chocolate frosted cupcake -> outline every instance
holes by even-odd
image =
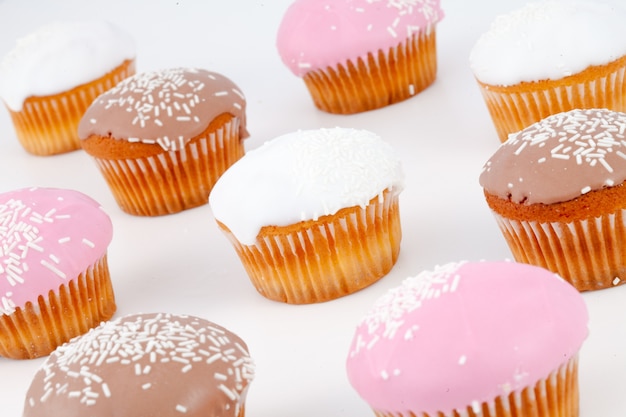
[[[244,96],[234,83],[222,75],[201,69],[188,69],[178,68],[138,74],[125,80],[98,98],[88,110],[79,125],[78,132],[84,150],[93,157],[122,210],[135,215],[153,216],[174,213],[207,203],[209,192],[221,174],[244,154],[243,138],[247,137]]]
[[[134,314],[104,323],[90,332],[62,346],[52,353],[36,374],[26,395],[23,417],[63,416],[68,417],[88,416],[95,417],[178,416],[208,416],[243,417],[245,413],[244,405],[249,385],[254,377],[254,364],[242,339],[223,327],[198,317],[160,314]]]
[[[626,168],[626,114],[602,109],[568,111],[551,116],[511,136],[486,163],[480,177],[486,200],[493,213],[516,260],[545,267],[558,273],[580,290],[591,290],[610,287],[623,283],[626,278]]]

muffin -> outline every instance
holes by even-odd
[[[112,238],[112,222],[99,205],[87,196],[77,191],[49,188],[29,188],[0,194],[0,295],[0,355],[8,358],[21,359],[34,358],[47,355],[58,346],[72,338],[85,332],[112,316],[116,308],[107,261],[107,248]]]
[[[129,34],[113,24],[102,21],[61,21],[48,24],[29,35],[18,40],[14,49],[7,54],[0,64],[0,95],[10,114],[18,139],[25,150],[35,155],[46,156],[80,149],[80,143],[76,130],[82,115],[96,97],[135,72],[135,50],[133,40]]]
[[[581,291],[605,288],[621,284],[626,277],[626,186],[626,142],[625,138],[626,114],[602,109],[571,110],[550,116],[511,136],[493,155],[484,166],[479,179],[487,202],[516,260],[544,267],[559,274]]]
[[[623,23],[626,18],[626,11],[616,4],[608,4],[595,0],[549,0],[530,3],[519,9],[495,19],[489,31],[480,37],[471,51],[470,58],[471,67],[501,141],[504,142],[509,134],[514,133],[550,115],[575,109],[606,108],[617,111],[626,111],[626,27]]]
[[[437,69],[436,44],[436,25],[444,16],[437,0],[418,0],[413,2],[370,0],[296,0],[287,10],[280,25],[277,36],[277,48],[284,63],[295,75],[302,78],[316,106],[323,111],[338,114],[351,114],[379,108],[410,98],[425,89],[435,81]]]
[[[55,350],[46,360],[35,375],[26,395],[23,417],[60,416],[70,417],[87,416],[95,417],[178,416],[182,415],[205,416],[243,417],[245,413],[244,405],[249,385],[254,376],[254,364],[242,339],[223,327],[198,317],[159,313],[155,314],[132,314],[102,324],[88,333],[74,339]]]
[[[239,161],[231,166],[218,181],[210,195],[209,202],[218,225],[232,243],[256,289],[268,299],[294,304],[302,304],[326,301],[350,294],[377,281],[390,271],[398,257],[401,238],[399,195],[403,187],[403,175],[399,159],[391,147],[375,134],[364,130],[334,128],[299,131],[282,135],[249,152]]]
[[[234,83],[222,75],[202,69],[175,68],[141,73],[126,79],[114,88],[103,94],[89,107],[79,124],[78,131],[83,149],[93,157],[121,209],[133,215],[154,216],[174,213],[206,204],[210,190],[223,172],[244,154],[243,139],[247,137],[244,96]]]
[[[378,299],[358,325],[350,347],[346,365],[349,381],[357,392],[379,417],[457,417],[461,416],[500,417],[526,416],[541,417],[577,417],[579,412],[578,353],[588,333],[588,317],[583,298],[570,284],[543,268],[510,262],[459,262],[444,265],[410,278]]]

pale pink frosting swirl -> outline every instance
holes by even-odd
[[[576,356],[588,332],[588,317],[583,298],[572,286],[553,273],[539,267],[511,262],[451,263],[408,279],[379,299],[358,326],[347,358],[347,371],[350,382],[359,394],[372,408],[389,412],[442,413],[446,415],[456,409],[464,409],[533,385]]]

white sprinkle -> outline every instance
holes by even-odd
[[[615,277],[613,281],[612,282],[613,285],[618,285],[621,280],[619,277]]]
[[[188,408],[182,405],[178,404],[175,408],[176,411],[182,413],[186,413]]]
[[[91,241],[85,238],[83,238],[82,241],[82,243],[92,248],[95,248],[95,244]]]

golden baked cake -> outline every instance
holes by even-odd
[[[285,65],[296,75],[302,78],[316,106],[323,111],[338,114],[351,114],[379,108],[408,99],[419,93],[435,81],[437,70],[436,39],[436,25],[444,16],[438,0],[418,0],[411,2],[388,0],[339,0],[328,2],[313,0],[295,0],[287,10],[280,25],[277,37],[278,51]]]
[[[29,35],[17,41],[15,48],[6,55],[0,64],[0,96],[8,109],[18,138],[24,149],[30,153],[42,156],[57,154],[80,149],[80,143],[76,130],[81,117],[97,96],[111,88],[125,78],[135,73],[135,49],[133,40],[129,34],[111,23],[102,21],[60,21],[45,25]]]
[[[529,3],[523,7],[496,18],[490,29],[478,39],[470,54],[470,64],[500,139],[503,143],[509,134],[514,133],[550,115],[575,109],[606,108],[617,111],[626,111],[626,27],[622,24],[626,18],[626,10],[616,3],[610,3],[599,0],[546,0]]]
[[[509,137],[486,163],[479,179],[488,204],[492,211],[516,261],[542,266],[559,274],[581,291],[608,288],[622,284],[626,278],[626,189],[624,185],[626,178],[626,114],[602,109],[571,110],[550,116]]]
[[[244,96],[233,82],[220,74],[202,69],[175,68],[137,74],[126,79],[111,90],[100,96],[89,108],[79,124],[78,132],[83,149],[92,156],[122,210],[133,215],[154,216],[174,213],[206,204],[211,189],[221,174],[244,154],[243,139],[247,137]]]

